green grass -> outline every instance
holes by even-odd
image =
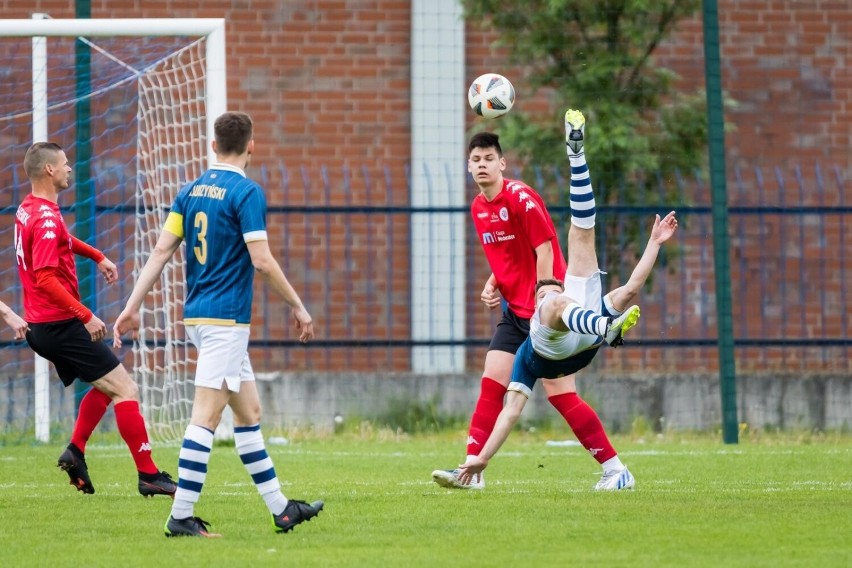
[[[162,529],[172,503],[164,498],[144,499],[136,493],[134,468],[125,447],[100,439],[91,443],[86,456],[97,492],[93,497],[75,492],[55,463],[62,446],[0,446],[0,509],[4,525],[0,535],[0,557],[4,566],[243,566],[266,565],[307,566],[705,566],[851,566],[852,557],[852,436],[747,436],[739,446],[724,446],[714,437],[665,437],[647,442],[624,437],[613,440],[638,480],[636,491],[600,494],[590,490],[598,477],[598,465],[578,447],[546,447],[547,433],[516,433],[488,468],[485,492],[443,490],[429,481],[432,469],[454,467],[464,450],[459,433],[412,437],[372,432],[301,440],[286,446],[269,446],[286,495],[300,499],[325,499],[326,509],[318,518],[286,535],[274,534],[267,512],[231,446],[215,448],[197,514],[210,522],[223,539],[165,539]],[[176,474],[177,447],[155,447],[155,457],[163,468]]]

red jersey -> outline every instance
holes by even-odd
[[[555,227],[542,199],[535,191],[523,182],[504,178],[502,190],[490,203],[481,192],[476,196],[471,205],[471,213],[475,227],[490,267],[496,279],[497,287],[513,312],[520,317],[529,319],[533,315],[535,308],[534,292],[537,279],[535,248],[549,240],[552,244],[554,260],[552,277],[563,279],[567,269],[567,265],[560,247]]]
[[[43,323],[71,319],[74,315],[63,307],[57,306],[55,301],[36,285],[35,270],[47,267],[53,267],[57,278],[62,287],[76,299],[80,300],[71,236],[62,218],[59,206],[51,201],[29,194],[17,209],[14,240],[19,277],[23,287],[24,297],[25,320],[31,323]]]

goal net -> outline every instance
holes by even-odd
[[[52,140],[64,147],[74,170],[74,185],[59,197],[64,217],[73,234],[101,249],[119,268],[120,283],[107,287],[89,260],[77,259],[82,300],[110,327],[127,300],[137,274],[150,255],[176,192],[208,166],[213,119],[226,110],[223,20],[203,19],[111,20],[0,20],[0,50],[5,97],[0,98],[0,150],[7,158],[0,167],[4,222],[0,223],[0,238],[11,244],[15,210],[30,189],[21,165],[25,151],[34,141]],[[143,305],[139,340],[119,356],[139,385],[143,412],[152,438],[163,441],[179,440],[190,417],[194,350],[188,345],[182,324],[184,289],[184,252],[180,249]],[[8,396],[0,397],[0,423],[7,438],[17,433],[46,441],[51,431],[65,434],[74,419],[74,393],[47,375],[54,373],[23,344],[10,341],[12,333],[4,333],[0,345],[0,387]],[[0,298],[22,315],[22,300],[14,262],[0,265]]]

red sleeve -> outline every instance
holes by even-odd
[[[66,310],[76,318],[83,322],[84,324],[89,322],[93,316],[92,312],[70,294],[61,284],[57,278],[53,268],[47,267],[35,271],[36,284],[54,304]]]
[[[520,190],[515,192],[511,199],[515,215],[534,249],[555,237],[555,233],[551,228],[551,223],[548,222],[549,214],[541,199],[536,199],[537,195],[531,191]]]
[[[74,254],[84,256],[98,263],[105,259],[105,255],[100,251],[71,235],[71,242],[72,244],[71,249]]]

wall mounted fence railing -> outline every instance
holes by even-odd
[[[279,164],[254,171],[268,191],[271,246],[315,318],[317,337],[308,347],[297,343],[289,313],[264,285],[256,284],[252,353],[257,371],[408,371],[414,347],[460,347],[463,357],[456,368],[478,370],[497,315],[482,308],[478,298],[488,271],[465,207],[409,206],[409,193],[410,167],[294,167]],[[845,193],[846,173],[839,167],[732,169],[729,188],[732,288],[737,366],[744,371],[815,372],[849,371],[852,342],[847,311],[852,299],[852,207]],[[708,184],[698,176],[683,176],[630,186],[597,188],[600,262],[612,286],[625,279],[645,241],[653,214],[677,210],[682,224],[674,243],[663,251],[656,274],[641,299],[643,316],[628,348],[599,357],[595,368],[612,372],[716,371],[713,257]],[[133,180],[123,179],[123,165],[96,166],[97,245],[119,264],[123,278],[117,286],[106,287],[99,281],[97,313],[106,321],[114,320],[132,285],[132,237],[135,214]],[[415,214],[449,217],[464,224],[464,287],[452,290],[453,299],[423,297],[426,305],[412,306],[412,287],[451,278],[459,259],[437,259],[419,273],[412,273],[410,218]],[[550,168],[532,168],[525,179],[543,194],[564,237],[569,217],[566,179]],[[430,313],[433,299],[455,308],[434,316],[455,321],[464,332],[454,337],[430,336],[428,319],[416,341],[411,331],[412,312]],[[11,244],[15,207],[29,190],[14,169],[5,175],[0,238]],[[0,353],[0,372],[10,377],[26,374],[32,363],[29,350],[4,334]],[[0,274],[0,298],[21,311],[21,294],[10,244]],[[430,193],[465,192],[465,203],[473,196],[473,187],[451,187],[448,166],[428,170]],[[441,242],[455,235],[438,224],[419,237]],[[73,204],[63,203],[69,225],[76,221]]]

